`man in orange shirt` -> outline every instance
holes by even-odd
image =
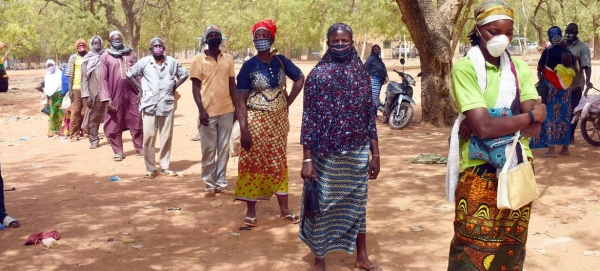
[[[234,120],[234,109],[236,91],[234,65],[232,56],[219,50],[219,46],[222,41],[222,34],[220,28],[215,25],[209,25],[205,31],[205,39],[209,48],[195,57],[192,63],[190,75],[193,85],[192,89],[194,98],[199,110],[200,118],[199,128],[201,145],[202,159],[201,179],[206,185],[205,189],[209,195],[224,192],[227,186],[227,182],[225,178],[227,165],[229,157],[229,141]],[[215,153],[217,158],[215,163]]]

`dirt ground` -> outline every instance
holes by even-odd
[[[0,270],[310,270],[313,260],[312,252],[298,239],[298,227],[279,219],[276,199],[257,204],[257,213],[260,226],[249,231],[241,231],[246,205],[226,196],[204,198],[200,172],[200,143],[189,140],[196,132],[197,110],[192,97],[190,80],[180,88],[182,96],[176,115],[172,153],[172,169],[184,172],[184,177],[144,180],[140,178],[145,171],[143,159],[135,156],[129,133],[124,134],[125,159],[121,162],[112,161],[112,150],[103,139],[100,149],[90,150],[87,138],[74,143],[46,138],[47,117],[39,112],[39,93],[32,88],[43,79],[44,70],[10,71],[10,93],[0,94],[0,146],[4,187],[17,190],[5,192],[8,213],[21,221],[21,228],[0,230]],[[379,141],[382,163],[379,178],[370,183],[367,218],[370,259],[385,270],[446,270],[449,244],[453,233],[454,206],[445,200],[445,165],[412,164],[411,160],[420,154],[433,153],[446,156],[449,128],[436,128],[420,122],[420,90],[418,81],[415,97],[417,101],[415,118],[407,129],[396,131],[378,121]],[[600,158],[600,153],[578,135],[570,156],[535,159],[535,165],[541,196],[534,204],[530,222],[525,270],[597,270],[600,263],[600,234],[596,227],[600,222],[600,183],[596,163]],[[300,95],[290,110],[290,127],[288,157],[290,181],[290,209],[299,214],[302,186],[299,171],[301,166],[302,150],[299,140],[302,100]],[[61,236],[56,247],[45,250],[42,245],[24,246],[29,234],[58,230]],[[335,252],[326,257],[329,270],[353,270],[354,255]],[[230,188],[234,188],[237,172],[237,159],[230,159],[227,178]],[[297,62],[306,75],[317,62]],[[416,61],[410,59],[407,72],[414,75],[418,73]],[[109,182],[110,176],[119,176],[121,181]],[[180,207],[181,211],[167,212],[169,207]],[[388,67],[397,64],[397,60],[388,60]],[[399,80],[398,76],[391,73],[391,80]],[[543,150],[537,150],[533,153],[539,157]]]

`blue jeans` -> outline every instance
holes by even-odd
[[[374,77],[372,77],[371,80],[371,84],[373,100],[374,107],[373,109],[373,113],[376,117],[377,115],[377,110],[379,99],[383,81],[383,79]]]

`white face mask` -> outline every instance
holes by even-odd
[[[481,33],[479,31],[481,40],[485,43],[486,50],[487,49],[491,56],[496,57],[498,57],[502,55],[502,54],[507,48],[510,42],[509,38],[505,35],[498,35],[493,37],[489,40],[487,42],[483,40]]]

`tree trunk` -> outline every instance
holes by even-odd
[[[451,92],[451,83],[450,76],[452,61],[451,38],[458,13],[464,4],[462,0],[455,0],[439,1],[440,8],[436,10],[431,1],[423,0],[395,0],[402,14],[402,19],[408,29],[420,55],[422,73],[423,73],[421,89],[421,103],[423,120],[437,126],[451,125],[454,121],[457,114]]]
[[[594,45],[592,59],[596,60],[600,60],[600,33],[599,35],[597,31],[596,32],[593,38],[593,47]],[[597,30],[600,26],[600,15],[596,14],[593,17],[593,29]]]
[[[538,50],[540,49],[538,48],[543,48],[544,43],[545,45],[544,38],[544,33],[542,27],[542,25],[538,24],[536,18],[543,2],[545,0],[538,0],[538,2],[534,10],[534,11],[533,15],[528,18],[537,33]]]
[[[475,0],[469,0],[466,5],[463,12],[462,11],[462,16],[460,21],[452,37],[452,41],[451,50],[454,53],[459,42],[462,31],[461,31],[464,27],[469,18],[471,12],[471,8]]]

